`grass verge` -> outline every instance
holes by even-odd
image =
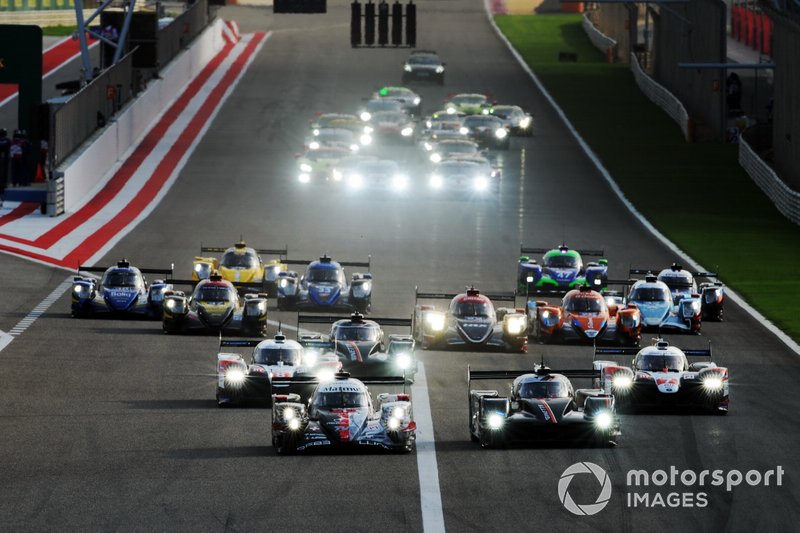
[[[582,29],[580,15],[496,16],[496,23],[546,87],[637,209],[666,236],[706,268],[719,270],[721,279],[796,341],[800,341],[800,228],[785,219],[738,164],[738,146],[722,144],[686,144],[678,125],[646,98],[638,88],[627,64],[606,64],[604,55],[592,46]],[[558,62],[558,51],[576,52],[578,59],[575,63]]]
[[[59,25],[57,26],[53,26],[43,27],[42,30],[44,36],[71,36],[76,30],[78,26],[65,26]]]

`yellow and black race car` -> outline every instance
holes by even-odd
[[[286,248],[280,249],[257,249],[247,246],[245,242],[241,240],[229,248],[201,246],[201,254],[214,253],[222,253],[221,258],[202,256],[196,256],[193,262],[192,279],[198,281],[209,278],[212,272],[217,271],[223,279],[231,282],[241,292],[264,292],[273,296],[276,292],[276,282],[279,273],[287,270],[287,265],[282,261],[287,253]],[[263,262],[259,254],[278,256],[278,258]]]

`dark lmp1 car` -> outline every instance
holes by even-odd
[[[594,360],[594,368],[600,371],[597,386],[616,397],[619,408],[632,410],[645,407],[681,407],[707,410],[720,415],[727,414],[729,406],[729,376],[727,368],[718,366],[711,361],[712,351],[708,349],[680,349],[661,339],[657,339],[654,345],[640,349],[624,348],[595,348],[595,355],[635,355],[630,367],[621,366],[614,361]],[[708,361],[689,363],[688,357],[707,357]]]
[[[413,339],[424,349],[448,349],[501,351],[508,352],[527,352],[527,323],[524,311],[512,308],[495,308],[492,300],[513,302],[515,297],[513,293],[482,294],[472,286],[463,293],[457,294],[416,292],[412,328]],[[416,303],[421,299],[447,299],[451,300],[447,311],[441,311],[430,305],[423,305]]]
[[[172,288],[169,280],[155,280],[152,284],[148,285],[143,274],[161,274],[165,276],[172,276],[172,266],[168,269],[140,269],[131,265],[127,260],[123,259],[114,266],[108,267],[79,267],[79,272],[103,272],[100,282],[95,278],[76,276],[73,280],[71,295],[71,311],[73,317],[104,316],[111,317],[161,319],[165,293]]]
[[[641,337],[642,321],[640,312],[635,305],[619,308],[616,304],[608,305],[606,296],[585,285],[568,292],[563,298],[560,306],[543,301],[528,301],[526,306],[529,319],[529,331],[531,336],[542,342],[566,342],[607,343],[621,345],[638,346]]]
[[[437,82],[440,86],[444,84],[445,68],[446,64],[442,62],[437,53],[431,50],[417,50],[411,52],[409,56],[403,64],[403,72],[402,79],[403,83],[413,80],[429,80]]]
[[[600,389],[574,389],[569,377],[595,379],[599,377],[598,371],[566,370],[552,370],[544,366],[537,365],[533,371],[504,370],[498,371],[473,371],[468,366],[469,412],[469,428],[471,441],[480,443],[483,448],[548,441],[556,441],[606,446],[614,445],[621,433],[613,395]],[[509,396],[505,397],[495,390],[472,390],[471,385],[473,380],[513,380]]]
[[[377,409],[373,409],[373,401],[366,384],[403,385],[403,377],[359,380],[351,377],[346,373],[339,373],[330,381],[307,380],[317,383],[307,406],[300,401],[300,397],[295,394],[273,396],[272,423],[272,444],[276,454],[291,454],[301,452],[336,450],[345,451],[368,451],[383,450],[397,452],[411,452],[416,436],[416,424],[413,419],[410,397],[406,394],[396,394],[382,393],[377,396]]]
[[[288,310],[336,311],[336,310],[368,312],[371,306],[372,282],[372,273],[354,273],[349,283],[344,270],[344,266],[370,268],[370,262],[336,262],[325,254],[318,261],[288,260],[287,264],[307,264],[306,273],[301,277],[294,271],[282,272],[279,277],[277,293],[277,304],[279,309]]]
[[[165,333],[208,333],[247,336],[263,336],[266,331],[267,321],[267,295],[263,293],[249,293],[241,297],[232,283],[223,279],[218,273],[214,273],[207,279],[198,282],[174,280],[174,284],[196,284],[191,296],[187,297],[184,292],[172,290],[165,293],[162,327]]]
[[[341,362],[332,354],[328,357],[315,353],[306,354],[303,346],[298,342],[288,339],[279,331],[272,339],[256,340],[245,340],[220,338],[220,350],[217,355],[217,383],[216,398],[219,406],[236,405],[251,401],[270,402],[273,394],[303,392],[290,389],[291,382],[281,382],[273,385],[273,378],[290,378],[296,375],[312,376],[323,379],[332,376],[341,369]],[[238,353],[223,352],[222,348],[253,348],[249,363]]]
[[[403,375],[411,383],[419,367],[415,354],[415,343],[413,337],[407,334],[385,334],[383,327],[410,328],[412,320],[397,318],[374,318],[366,319],[359,313],[353,313],[350,317],[315,315],[298,315],[298,329],[304,324],[331,324],[328,335],[303,335],[299,342],[308,349],[334,352],[341,362],[344,370],[356,377],[392,376]]]
[[[603,250],[579,250],[571,249],[563,244],[555,248],[536,248],[521,246],[520,251],[521,255],[518,261],[517,288],[519,295],[563,295],[568,291],[583,285],[587,285],[598,291],[605,289],[608,285],[608,263],[606,259],[602,259],[584,264],[582,256],[594,256],[601,257],[605,254]],[[544,254],[541,265],[526,254]]]
[[[669,288],[672,294],[673,302],[676,306],[683,298],[700,298],[703,320],[721,321],[723,316],[724,292],[722,283],[715,280],[717,273],[711,272],[698,272],[685,270],[679,263],[673,263],[670,268],[662,269],[657,276],[657,280],[665,283]],[[629,274],[651,274],[658,269],[651,269],[631,268]],[[696,278],[702,278],[707,280],[698,284]]]

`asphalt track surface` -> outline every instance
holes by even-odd
[[[491,29],[480,2],[447,0],[419,7],[419,47],[437,49],[449,64],[445,87],[419,85],[426,111],[434,109],[449,92],[482,91],[536,112],[536,134],[501,155],[505,177],[496,199],[432,198],[423,192],[399,199],[376,193],[354,196],[299,186],[294,176],[295,159],[313,111],[354,111],[362,97],[383,84],[399,84],[404,50],[351,49],[348,44],[349,4],[330,1],[328,15],[273,15],[268,9],[227,7],[220,13],[238,21],[242,32],[275,30],[187,163],[175,185],[151,216],[119,243],[105,261],[125,256],[140,266],[156,267],[174,262],[186,274],[200,243],[226,245],[242,235],[257,247],[289,246],[290,256],[312,258],[326,252],[339,259],[362,260],[371,253],[375,280],[374,315],[409,316],[414,302],[414,288],[454,291],[472,283],[487,291],[512,290],[519,244],[605,248],[614,278],[626,275],[628,265],[667,265],[675,258],[628,214]],[[71,319],[67,294],[1,353],[3,386],[0,395],[0,530],[417,531],[423,529],[416,455],[274,456],[269,443],[269,409],[218,409],[213,401],[216,338],[163,336],[159,323]],[[482,451],[468,439],[465,368],[528,368],[543,355],[553,367],[587,368],[592,358],[590,347],[532,346],[530,355],[423,352],[433,417],[444,522],[449,531],[589,530],[770,531],[795,529],[798,518],[797,399],[798,357],[730,302],[723,323],[705,324],[702,337],[671,337],[675,344],[701,347],[711,339],[718,359],[731,370],[732,412],[726,417],[679,414],[625,415],[620,445],[613,449],[544,447]],[[625,474],[632,469],[765,470],[784,467],[781,487],[706,487],[708,506],[700,508],[630,508],[626,501]],[[66,272],[0,254],[4,303],[0,328],[7,332],[68,276]],[[590,460],[608,471],[614,488],[608,507],[593,517],[578,517],[563,509],[556,492],[559,478],[568,465]],[[584,476],[574,480],[569,490],[578,503],[593,503],[600,486]],[[702,488],[649,488],[649,493],[698,492]],[[292,323],[294,315],[273,311],[270,318]],[[416,153],[407,147],[396,152],[410,160]]]

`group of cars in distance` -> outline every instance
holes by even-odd
[[[108,267],[82,267],[72,286],[73,317],[110,316],[160,320],[165,333],[209,333],[220,336],[216,360],[216,401],[222,407],[257,401],[271,406],[271,440],[278,454],[350,447],[405,452],[412,450],[417,433],[407,387],[416,378],[419,350],[493,351],[526,354],[530,342],[586,344],[594,348],[593,362],[584,369],[550,369],[543,360],[528,370],[467,370],[469,438],[485,448],[543,441],[571,441],[603,446],[616,444],[621,434],[619,413],[650,406],[688,406],[725,414],[729,407],[728,369],[711,362],[711,350],[674,347],[660,337],[663,332],[699,334],[703,320],[722,320],[725,294],[714,272],[692,272],[676,263],[663,269],[629,268],[629,279],[611,280],[604,250],[573,249],[564,244],[549,248],[521,246],[514,292],[483,292],[472,285],[459,292],[415,290],[415,305],[408,316],[369,317],[373,287],[370,261],[337,261],[325,254],[315,260],[290,259],[287,248],[253,248],[241,239],[230,246],[202,246],[193,261],[190,279],[173,279],[173,268],[137,268],[124,259]],[[298,155],[298,182],[312,186],[329,185],[350,191],[372,188],[397,191],[425,186],[432,192],[483,194],[497,189],[503,172],[493,162],[492,151],[512,148],[511,137],[531,135],[534,118],[518,106],[497,104],[488,94],[456,93],[423,118],[421,96],[407,87],[386,86],[372,93],[354,113],[323,113],[312,118],[303,153]],[[403,65],[403,84],[428,80],[443,85],[447,65],[431,50],[412,52]],[[297,311],[297,340],[288,339],[281,330],[267,338],[267,315],[270,302],[280,311]],[[507,381],[510,392],[472,387],[474,381]],[[418,156],[415,166],[393,152],[404,143]],[[403,388],[402,392],[370,394],[369,385]],[[659,335],[652,346],[639,347],[645,331]],[[629,366],[607,359],[614,356],[634,356]],[[589,380],[591,388],[576,388],[571,380]],[[159,276],[149,284],[145,275]],[[708,359],[689,363],[689,357]]]

